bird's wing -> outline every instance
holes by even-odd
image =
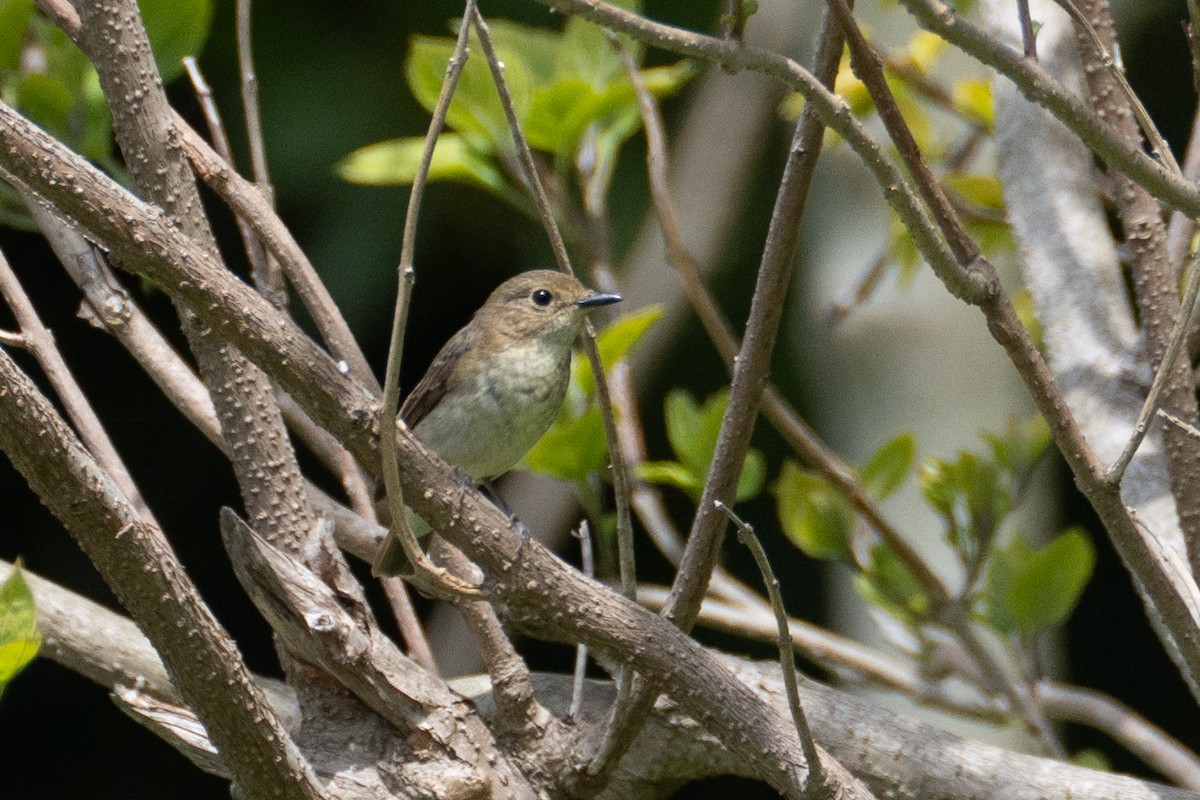
[[[405,399],[400,411],[400,418],[411,428],[415,428],[453,387],[457,379],[456,367],[462,354],[469,348],[474,338],[473,332],[468,328],[463,328],[446,343],[431,363],[423,377]]]

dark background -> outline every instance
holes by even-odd
[[[381,373],[407,190],[352,187],[333,176],[332,165],[354,147],[390,137],[423,133],[428,118],[404,88],[402,58],[410,32],[444,34],[458,3],[260,2],[255,4],[255,43],[270,161],[281,213],[326,280]],[[237,587],[216,537],[216,509],[240,502],[225,460],[172,410],[114,342],[74,319],[78,299],[38,238],[0,229],[0,245],[17,270],[204,596],[240,644],[252,669],[271,675],[278,672],[268,632]],[[37,660],[0,699],[0,781],[5,798],[227,797],[225,782],[203,775],[172,749],[124,717],[100,688],[47,660]],[[483,193],[435,184],[423,208],[417,257],[422,269],[407,340],[405,385],[411,385],[433,354],[499,280],[516,270],[549,263],[549,254],[538,226]],[[1063,488],[1066,518],[1087,525],[1100,549],[1097,573],[1068,631],[1070,679],[1114,694],[1192,745],[1200,748],[1196,707],[1148,626],[1128,579],[1087,507],[1069,488]],[[31,569],[116,608],[111,595],[66,533],[0,458],[0,558],[22,557]],[[1186,13],[1179,9],[1122,32],[1123,53],[1130,78],[1177,151],[1182,153],[1194,106],[1181,23]],[[211,38],[201,62],[239,142],[231,2],[217,2]],[[661,399],[668,386],[683,385],[707,395],[722,379],[715,361],[695,364],[696,341],[686,338],[641,396]],[[627,148],[618,180],[622,219],[636,220],[646,207],[639,139]],[[699,29],[713,29],[717,1],[647,2],[649,15]],[[788,608],[819,623],[824,609],[815,572],[786,582]],[[490,13],[541,25],[559,25],[559,18],[532,2],[493,3]],[[1071,731],[1070,745],[1101,747],[1121,770],[1145,774],[1142,766],[1095,734]],[[769,203],[781,158],[783,124],[761,162],[761,196]],[[534,667],[566,669],[565,651],[524,643]],[[241,258],[228,215],[212,204],[226,254],[236,266]],[[732,291],[720,294],[732,319],[744,319],[748,289],[728,278]],[[662,559],[645,546],[638,559],[642,576],[661,582],[669,577]],[[722,780],[686,789],[687,796],[723,796],[740,783]],[[169,331],[170,309],[160,294],[139,297]],[[784,454],[779,442],[765,429],[756,440],[774,466]],[[177,83],[171,90],[176,107],[195,120],[195,105],[185,87]],[[772,650],[701,634],[707,640],[766,658]],[[773,520],[774,513],[767,497],[747,509],[752,519]],[[762,230],[763,208],[748,207],[746,229]],[[650,426],[661,426],[658,399],[643,408]],[[664,455],[662,428],[650,428],[651,443]],[[618,250],[627,245],[632,225],[616,230]],[[749,566],[743,553],[729,552],[737,569]],[[806,392],[803,375],[787,380]],[[0,325],[12,327],[6,310],[0,310]]]

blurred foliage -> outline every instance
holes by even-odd
[[[578,168],[592,186],[606,194],[621,146],[641,127],[633,86],[624,69],[616,40],[595,24],[571,17],[560,32],[497,19],[488,23],[521,127],[530,147],[550,157],[561,178],[570,181],[572,168]],[[448,132],[439,139],[429,180],[455,180],[487,190],[524,212],[532,208],[522,181],[513,171],[513,139],[477,35],[472,30],[469,54],[447,113]],[[338,165],[339,174],[347,180],[372,185],[409,184],[415,177],[425,137],[406,137],[372,144],[354,151]],[[455,44],[454,39],[416,36],[410,40],[404,75],[415,98],[430,112],[435,106]],[[642,82],[656,97],[665,97],[680,90],[695,72],[687,61],[668,66],[640,70]],[[643,47],[638,43],[622,38],[619,45],[640,62]],[[621,3],[636,10],[638,3]]]
[[[650,461],[639,465],[638,476],[645,480],[682,489],[695,501],[699,502],[717,447],[720,430],[729,401],[729,390],[721,389],[699,403],[685,389],[673,389],[666,395],[664,412],[668,439],[676,459],[669,461]],[[752,447],[746,454],[736,489],[736,503],[752,499],[762,491],[766,476],[766,462],[761,452]]]
[[[80,50],[53,23],[34,13],[32,0],[0,0],[0,99],[124,183],[126,174],[113,153],[110,114],[103,98],[96,72]],[[212,0],[139,0],[159,71],[166,83],[183,73],[182,57],[199,54],[208,36],[212,14]],[[33,229],[33,223],[16,193],[5,184],[0,184],[0,223],[23,229]]]
[[[1050,432],[1040,416],[1025,423],[1010,422],[1003,432],[983,434],[986,449],[976,452],[961,451],[954,459],[927,458],[916,472],[924,503],[943,522],[943,538],[955,555],[964,577],[959,595],[977,620],[1005,638],[1015,634],[1027,639],[1044,628],[1063,623],[1074,609],[1093,571],[1096,553],[1084,532],[1074,528],[1060,533],[1041,549],[1034,549],[1018,531],[1010,532],[1007,545],[998,546],[1003,527],[1023,495],[1026,485],[1050,444]],[[809,557],[842,562],[854,568],[856,588],[871,605],[910,627],[932,622],[934,610],[923,588],[896,553],[866,530],[859,529],[851,503],[822,476],[787,461],[773,488],[780,525],[790,540]],[[897,491],[913,472],[917,450],[914,437],[904,433],[881,446],[856,475],[869,500],[879,503]]]

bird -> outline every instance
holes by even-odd
[[[401,406],[399,417],[423,444],[465,473],[475,483],[485,482],[510,470],[535,445],[556,418],[568,388],[572,348],[591,310],[623,300],[620,294],[593,291],[568,274],[551,270],[533,270],[516,275],[500,284],[463,328],[447,341]],[[410,575],[411,565],[392,527],[372,564],[375,575]],[[416,536],[428,535],[430,527],[409,509],[407,514]]]

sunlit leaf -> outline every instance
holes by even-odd
[[[408,137],[375,143],[355,150],[336,166],[338,175],[349,182],[371,185],[409,185],[415,177],[424,147],[424,137]],[[462,137],[451,133],[445,133],[438,139],[430,166],[429,181],[449,180],[475,185],[504,196],[511,191],[492,161],[471,148]]]
[[[593,407],[577,418],[554,424],[532,449],[526,454],[524,462],[529,469],[566,480],[582,481],[605,467],[607,460],[607,447],[601,414],[598,407]]]
[[[672,486],[683,490],[692,496],[696,496],[702,488],[702,479],[683,465],[677,462],[669,461],[649,461],[638,464],[636,472],[639,478],[656,484]]]
[[[952,88],[952,99],[955,106],[959,111],[989,130],[993,129],[995,118],[995,112],[990,80],[985,79],[965,79],[955,82]]]
[[[953,173],[944,178],[945,184],[953,191],[970,203],[979,208],[994,211],[1003,211],[1004,207],[1003,189],[998,176],[991,174],[977,174]]]
[[[479,152],[508,152],[513,147],[506,117],[489,68],[477,39],[473,37],[472,56],[467,58],[454,95],[447,112],[447,123]],[[448,63],[454,51],[453,40],[418,35],[411,37],[405,68],[406,80],[415,98],[428,110],[432,111],[439,95]],[[519,120],[524,118],[529,106],[531,91],[528,72],[518,52],[496,46],[497,54],[505,66],[505,77]]]
[[[18,562],[8,579],[0,587],[0,693],[8,682],[34,658],[40,646],[40,635],[37,630],[34,601]]]
[[[610,368],[629,353],[652,325],[664,315],[662,306],[655,304],[618,317],[597,335],[597,347],[606,370]],[[578,382],[580,388],[589,398],[594,391],[594,377],[586,357],[573,360],[573,376]]]

